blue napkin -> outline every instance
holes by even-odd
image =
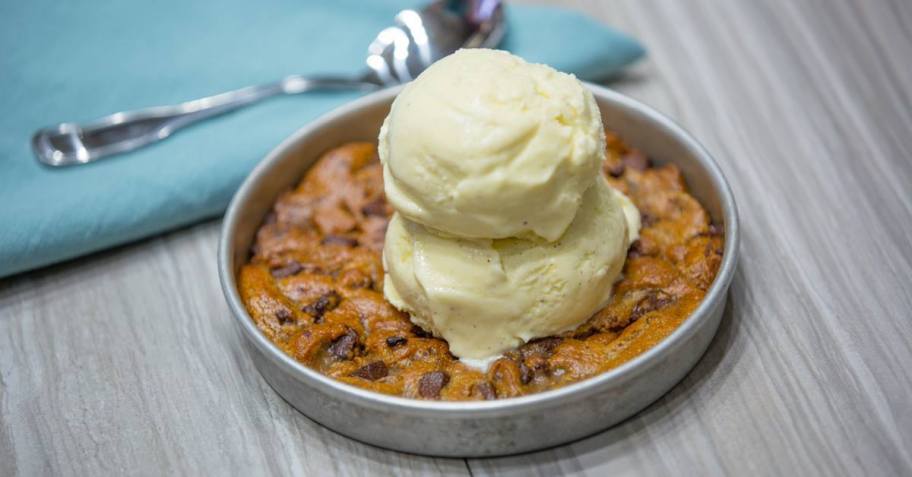
[[[355,97],[357,93],[316,93],[275,99],[195,126],[151,147],[86,166],[63,169],[42,168],[33,158],[28,142],[34,129],[62,121],[85,121],[117,111],[174,103],[253,84],[269,82],[291,73],[354,72],[361,69],[367,43],[403,8],[419,7],[422,1],[288,0],[199,2],[178,0],[98,0],[77,2],[31,0],[0,3],[0,188],[0,277],[64,260],[220,214],[249,170],[273,147],[308,121]],[[502,47],[534,62],[547,63],[585,79],[601,79],[643,55],[643,48],[635,41],[575,12],[552,8],[508,5],[509,31]]]

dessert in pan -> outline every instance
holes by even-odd
[[[701,303],[722,263],[723,230],[688,191],[681,173],[673,163],[658,166],[604,127],[592,94],[573,77],[500,51],[463,50],[434,64],[399,94],[379,134],[379,143],[345,143],[325,153],[294,189],[283,194],[259,229],[249,262],[240,269],[238,285],[243,303],[259,329],[284,352],[309,367],[348,384],[386,394],[433,400],[491,400],[541,392],[592,377],[636,357],[673,332]]]

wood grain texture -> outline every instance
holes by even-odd
[[[641,38],[651,57],[611,85],[668,113],[701,140],[716,157],[733,186],[743,221],[742,257],[721,331],[698,367],[669,394],[629,421],[598,435],[556,449],[514,457],[468,461],[425,458],[384,451],[343,438],[311,422],[287,405],[265,384],[242,353],[219,289],[214,262],[218,223],[210,223],[4,281],[0,288],[0,475],[186,474],[209,473],[459,475],[666,474],[909,475],[912,471],[912,149],[912,2],[897,0],[716,1],[712,0],[581,0],[567,3]]]

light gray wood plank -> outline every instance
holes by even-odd
[[[904,0],[719,1],[715,0],[577,0],[565,3],[635,35],[649,47],[650,57],[611,85],[668,113],[701,140],[717,158],[735,190],[743,221],[742,257],[720,334],[696,369],[674,390],[634,418],[601,434],[552,450],[506,458],[463,461],[409,456],[356,443],[314,424],[283,402],[263,381],[242,352],[219,289],[214,262],[218,223],[210,223],[0,282],[0,475],[264,473],[285,474],[667,475],[672,474],[900,475],[912,473],[912,284],[912,3]]]

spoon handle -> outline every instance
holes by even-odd
[[[108,156],[128,152],[164,139],[180,129],[200,121],[223,114],[280,94],[297,94],[314,90],[368,90],[377,88],[378,84],[369,80],[367,75],[357,78],[326,76],[314,76],[308,77],[295,75],[271,84],[248,87],[174,105],[154,107],[112,114],[86,124],[67,122],[39,130],[32,136],[32,148],[38,160],[45,165],[56,167],[89,163]]]

